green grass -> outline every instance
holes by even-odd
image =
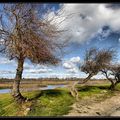
[[[102,85],[98,84],[100,85],[95,85],[91,86],[93,85],[89,86],[88,85],[82,86],[78,85],[77,87],[79,95],[79,96],[81,99],[87,96],[88,97],[99,94],[106,94],[104,92],[105,90],[107,94],[110,90],[109,89],[109,84],[100,84]]]
[[[51,90],[47,91],[49,90],[44,91],[43,95],[38,99],[37,99],[36,103],[33,107],[33,109],[29,112],[28,116],[60,116],[68,113],[68,111],[72,108],[70,107],[74,102],[75,100],[72,98],[68,92],[63,90],[57,89],[55,90]]]
[[[71,96],[67,90],[63,90],[57,89],[55,90],[46,90],[42,92],[42,95],[40,91],[26,92],[23,93],[23,95],[29,97],[27,98],[32,98],[36,96],[37,95],[41,94],[41,96],[37,99],[34,101],[33,107],[32,105],[32,109],[28,114],[28,116],[60,116],[65,114],[69,112],[68,111],[72,108],[70,107],[74,102],[74,98],[72,97]],[[10,94],[1,94],[0,97],[0,116],[18,116],[20,106],[17,105],[13,100],[13,99]]]
[[[10,94],[1,94],[0,97],[0,116],[16,116],[16,113],[18,109],[16,108],[18,108],[16,104],[13,100]]]
[[[71,106],[74,102],[75,104],[75,98],[73,98],[70,94],[69,90],[66,88],[57,88],[59,89],[49,90],[45,90],[42,92],[38,91],[26,92],[22,93],[23,95],[29,97],[27,98],[32,98],[36,96],[37,95],[41,95],[37,99],[33,101],[32,107],[31,111],[28,112],[27,116],[60,116],[64,115],[68,113],[71,108],[72,110]],[[104,96],[96,98],[100,100],[102,100],[105,99],[114,95],[114,92],[112,92],[108,89],[110,84],[98,84],[100,85],[83,86],[77,85],[78,90],[80,99],[82,99],[86,97],[90,97],[95,96],[101,94]],[[9,94],[0,94],[0,116],[18,116],[19,114],[20,108],[13,100],[12,96]],[[116,86],[117,90],[120,90],[120,84],[119,84]]]

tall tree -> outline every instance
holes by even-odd
[[[54,18],[50,19],[49,21],[47,17],[46,17],[48,13],[47,11],[43,12],[44,8],[43,10],[42,4],[29,4],[31,3],[26,4],[20,3],[16,3],[18,4],[7,4],[3,5],[3,9],[0,11],[1,13],[0,24],[0,35],[2,44],[1,44],[0,48],[2,53],[6,53],[10,60],[14,59],[16,60],[18,64],[16,72],[16,74],[13,85],[12,94],[16,101],[19,102],[23,102],[27,99],[20,94],[20,82],[22,78],[23,68],[24,63],[25,59],[27,59],[31,60],[31,62],[39,64],[50,64],[55,65],[60,61],[59,56],[55,53],[59,50],[60,52],[64,46],[64,43],[61,43],[56,39],[63,31],[58,30],[56,23],[54,25],[53,23]]]

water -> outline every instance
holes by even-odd
[[[0,94],[6,93],[10,93],[11,91],[11,89],[0,89]]]
[[[49,85],[46,87],[39,88],[42,90],[47,90],[54,89],[60,87],[65,87],[67,85]]]
[[[54,89],[60,87],[61,88],[67,86],[65,85],[49,85],[46,87],[36,88],[36,90],[47,90]],[[6,93],[10,93],[11,91],[11,89],[0,89],[0,94]],[[26,89],[29,91],[30,91],[30,89]],[[31,90],[32,90],[32,89],[31,88]],[[34,89],[33,88],[33,90],[34,90]],[[24,90],[23,89],[23,91],[24,91]]]

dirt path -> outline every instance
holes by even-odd
[[[97,99],[95,98],[97,97],[93,98],[94,97],[87,99],[89,98],[82,100],[81,100],[78,102],[77,102],[72,106],[73,108],[69,113],[68,115],[63,115],[66,116],[120,116],[120,92],[116,91],[114,95],[108,98],[101,100],[103,101],[97,100],[101,97],[99,95]]]

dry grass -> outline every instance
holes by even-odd
[[[47,85],[55,85],[64,84],[71,85],[76,81],[79,79],[75,80],[71,79],[73,80],[50,80],[52,79],[48,80],[44,79],[40,80],[33,80],[29,79],[31,80],[23,79],[25,80],[21,80],[21,83],[20,88],[30,88],[45,87]],[[0,84],[0,88],[12,88],[13,80],[8,80],[10,81],[6,80],[0,80],[1,81],[2,81]],[[102,84],[107,84],[110,82],[106,80],[91,80],[87,82],[83,85],[87,85]]]

